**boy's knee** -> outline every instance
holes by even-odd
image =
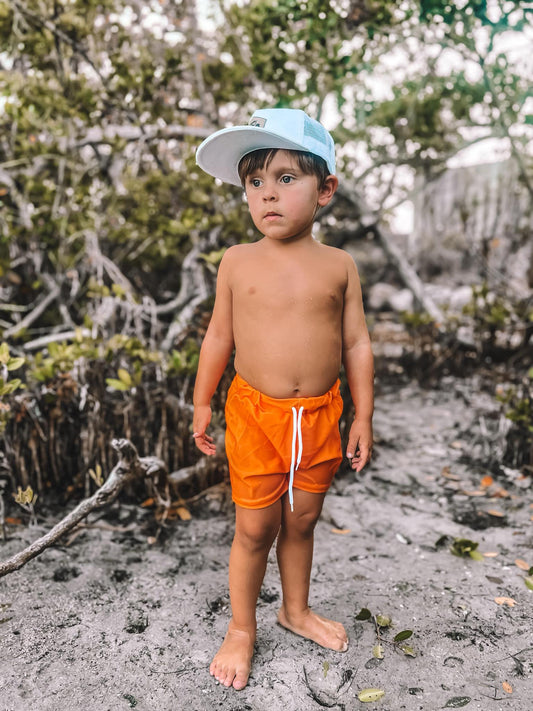
[[[287,531],[291,532],[303,537],[311,536],[313,533],[320,515],[320,512],[312,511],[300,511],[302,512],[293,511],[285,518],[284,525]]]
[[[259,522],[248,522],[245,524],[241,523],[236,526],[235,537],[241,545],[251,552],[263,550],[271,546],[279,530],[279,524],[266,524]]]

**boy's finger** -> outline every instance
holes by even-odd
[[[367,446],[361,445],[356,457],[358,463],[357,464],[356,471],[359,473],[369,462],[371,458],[372,448]]]
[[[195,439],[195,443],[199,450],[205,454],[210,455],[215,454],[216,450],[216,445],[208,441],[204,438],[196,437]],[[213,438],[208,438],[211,439]]]
[[[200,438],[207,440],[205,441],[213,442],[213,438],[205,433],[199,433],[197,432],[192,435],[197,441]]]
[[[358,455],[358,440],[353,441],[355,442],[349,442],[347,448],[346,455],[348,459],[351,459]]]

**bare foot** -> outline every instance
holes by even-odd
[[[250,672],[255,640],[255,634],[235,628],[232,621],[230,621],[225,639],[210,665],[210,673],[222,684],[227,687],[233,686],[237,690],[241,690],[246,686]]]
[[[289,618],[283,606],[278,613],[278,621],[281,625],[294,633],[311,640],[323,647],[337,651],[343,652],[347,650],[348,646],[348,638],[345,630],[342,624],[322,617],[308,608],[303,614],[297,617],[292,616]]]

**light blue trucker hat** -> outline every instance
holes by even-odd
[[[241,125],[223,129],[216,132],[203,141],[196,151],[196,163],[208,174],[234,185],[242,186],[238,173],[238,166],[242,157],[255,150],[272,148],[310,152],[324,159],[331,174],[335,174],[335,151],[333,139],[327,130],[318,122],[299,109],[262,109],[254,112],[248,125]]]

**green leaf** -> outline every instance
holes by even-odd
[[[372,616],[371,611],[366,608],[362,608],[355,618],[357,620],[362,621],[370,619]]]
[[[16,357],[18,358],[10,358],[8,361],[6,366],[8,371],[12,371],[17,369],[23,366],[25,362],[25,358],[21,357]]]
[[[392,624],[392,620],[389,616],[383,615],[377,615],[375,619],[378,626],[384,628],[390,627]]]
[[[329,670],[330,666],[328,661],[324,661],[323,664],[323,668],[324,678],[326,678]]]
[[[397,643],[404,641],[411,637],[413,633],[411,630],[404,630],[395,635],[395,636],[393,641]]]
[[[126,384],[120,380],[111,378],[107,378],[106,383],[111,389],[122,391],[126,391],[130,389],[130,386]]]
[[[472,559],[479,561],[484,561],[484,557],[480,552],[476,550],[472,550],[469,554]]]
[[[400,647],[401,651],[407,656],[416,657],[416,653],[414,649],[409,645],[404,645]]]
[[[452,697],[445,704],[444,708],[460,708],[466,706],[471,701],[471,697]]]
[[[528,588],[528,589],[533,590],[533,575],[531,575],[525,578],[525,583]]]
[[[377,659],[382,659],[384,658],[383,647],[381,644],[376,644],[373,648],[372,652],[373,656]]]
[[[358,694],[358,699],[362,702],[366,703],[376,701],[380,699],[385,695],[385,691],[380,689],[372,688],[362,689]]]
[[[113,283],[111,287],[112,291],[115,296],[121,297],[125,297],[127,292],[125,288],[119,284]]]
[[[119,377],[120,381],[129,387],[133,386],[132,385],[132,378],[128,371],[124,370],[126,369],[119,368],[117,372]]]
[[[7,344],[8,343],[2,342],[0,346],[0,363],[2,364],[6,364],[10,358],[9,353],[9,348]]]

